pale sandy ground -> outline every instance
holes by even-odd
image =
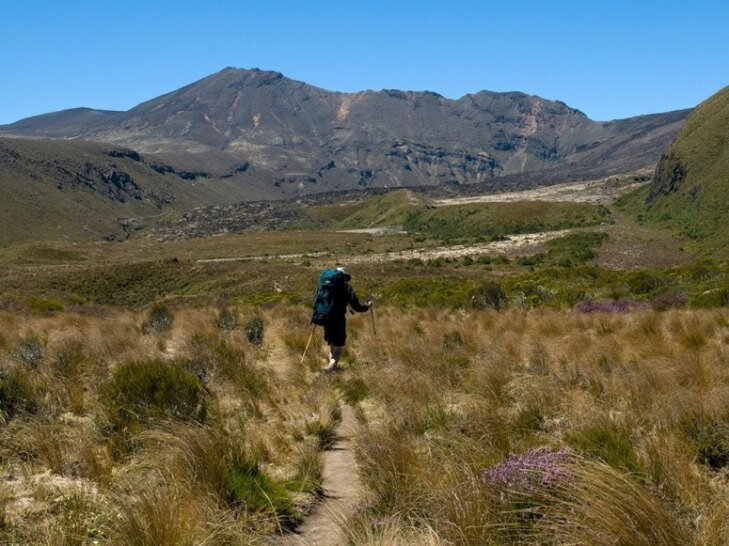
[[[473,203],[528,201],[570,202],[585,202],[599,204],[609,203],[617,196],[646,183],[619,184],[612,177],[597,180],[560,184],[523,191],[436,200],[432,203],[436,206],[443,206]],[[476,256],[482,254],[508,254],[516,251],[527,252],[549,240],[566,235],[571,230],[559,230],[527,234],[512,235],[504,240],[465,246],[461,245],[423,249],[412,249],[394,252],[350,256],[346,258],[347,263],[371,263],[415,259],[430,260],[440,258],[457,258],[469,255]],[[368,233],[376,236],[403,233],[398,225],[381,227],[341,231],[352,233]],[[198,260],[202,262],[215,262],[270,259],[274,256],[246,256]],[[323,252],[301,254],[295,253],[275,256],[279,259],[327,258],[328,253]]]
[[[567,202],[584,202],[600,204],[607,204],[618,195],[636,188],[645,183],[639,183],[617,186],[611,186],[608,179],[583,182],[567,183],[517,192],[513,192],[437,200],[433,203],[437,206],[454,205],[473,203],[496,202],[532,201]]]
[[[551,239],[563,236],[571,230],[557,230],[545,232],[512,235],[503,240],[477,244],[417,249],[411,249],[393,252],[365,254],[348,256],[346,258],[347,263],[375,263],[399,260],[420,259],[425,261],[440,258],[459,258],[467,255],[476,256],[482,254],[500,254],[516,250],[522,250],[537,246]],[[204,259],[196,260],[200,262],[230,262],[246,260],[254,260],[320,258],[326,258],[330,254],[325,252],[301,254],[289,254],[273,256],[253,256]]]
[[[440,258],[460,258],[468,255],[475,256],[482,254],[501,254],[518,249],[524,249],[537,246],[547,241],[567,234],[571,230],[557,230],[547,232],[513,235],[504,240],[485,243],[423,249],[415,249],[379,254],[367,254],[347,257],[347,263],[363,263],[384,262],[398,260],[420,259],[425,261]]]

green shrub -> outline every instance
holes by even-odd
[[[167,331],[171,328],[174,318],[173,314],[168,307],[163,304],[155,304],[148,313],[147,318],[142,325],[142,332],[145,334]]]
[[[177,365],[153,360],[123,364],[115,369],[111,378],[100,387],[100,400],[113,431],[134,430],[137,426],[155,418],[171,418],[202,421],[205,417],[207,404],[202,383],[196,376]]]
[[[251,343],[258,346],[262,345],[264,336],[264,322],[260,316],[255,316],[247,322],[245,329],[245,333],[248,340]]]
[[[473,291],[477,285],[471,281],[442,278],[435,279],[431,278],[408,278],[397,281],[383,290],[382,298],[397,304],[425,306],[429,305],[442,306],[465,307],[469,304]]]
[[[711,468],[717,470],[729,466],[729,415],[718,416],[698,414],[687,417],[681,422],[680,427],[695,447],[698,461]]]
[[[296,511],[290,495],[283,485],[270,479],[261,472],[257,464],[238,460],[232,463],[225,476],[225,485],[229,501],[232,505],[240,507],[249,512],[275,513],[285,524],[293,524],[301,520],[300,514]]]
[[[217,324],[220,329],[226,331],[231,331],[235,329],[238,325],[238,315],[236,311],[226,306],[220,309],[218,315]]]
[[[657,290],[665,285],[665,281],[655,273],[644,271],[639,271],[630,275],[627,282],[631,293],[635,295],[646,295],[657,292]]]
[[[724,307],[729,306],[729,286],[722,286],[705,291],[697,296],[693,302],[698,307],[705,308]]]
[[[523,266],[533,266],[541,264],[544,260],[544,254],[538,253],[531,256],[520,256],[516,258],[516,264]]]
[[[578,232],[566,235],[562,237],[551,240],[547,242],[549,250],[546,256],[546,260],[553,264],[563,267],[570,267],[574,265],[581,264],[593,259],[597,256],[595,249],[603,244],[608,237],[607,234],[599,232]]]
[[[51,314],[55,312],[61,311],[64,309],[64,305],[56,299],[42,299],[33,297],[28,300],[28,306],[31,310],[45,314]]]
[[[36,391],[26,371],[18,368],[13,368],[9,370],[0,370],[0,412],[10,419],[19,413],[28,412],[34,412],[37,406],[36,399]]]
[[[535,281],[526,281],[516,284],[514,288],[517,294],[514,298],[515,302],[524,307],[531,308],[537,307],[546,303],[553,297],[553,291],[541,284],[542,279],[535,279]]]
[[[566,438],[568,445],[590,456],[599,458],[614,468],[636,474],[643,474],[644,470],[631,445],[629,438],[625,432],[612,425],[598,425],[568,434]]]

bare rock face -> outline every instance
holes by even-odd
[[[686,178],[688,173],[688,169],[677,154],[673,152],[662,155],[653,178],[647,199],[648,203],[652,203],[661,195],[668,195],[678,190],[682,183]]]
[[[535,185],[579,172],[581,176],[600,176],[654,165],[682,125],[689,111],[658,114],[608,122],[593,122],[581,112],[562,103],[520,93],[497,93],[482,91],[453,101],[432,92],[390,90],[337,93],[288,79],[278,72],[227,68],[191,85],[141,104],[124,113],[79,109],[38,116],[0,127],[0,134],[23,136],[84,139],[125,146],[158,159],[159,165],[180,173],[204,174],[211,179],[241,176],[240,166],[246,165],[244,183],[254,185],[270,198],[367,187],[498,185],[499,178],[524,175]]]

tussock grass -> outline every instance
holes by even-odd
[[[113,310],[89,315],[60,310],[53,316],[0,309],[0,324],[6,329],[0,344],[0,464],[8,474],[0,501],[5,514],[0,541],[39,543],[54,532],[68,543],[80,543],[76,529],[86,529],[103,543],[240,544],[259,542],[299,520],[321,492],[322,450],[332,446],[342,397],[354,406],[362,427],[354,443],[369,499],[344,526],[351,543],[364,544],[603,544],[721,544],[726,542],[729,453],[726,428],[729,388],[726,364],[729,317],[726,310],[640,309],[622,314],[508,306],[503,309],[457,310],[434,307],[411,309],[377,306],[377,336],[368,316],[351,316],[344,368],[334,376],[319,374],[327,350],[317,329],[304,360],[299,362],[311,334],[307,309],[290,304],[249,307],[230,301],[227,307],[240,318],[233,329],[220,328],[220,306],[174,306],[170,329],[144,334],[139,326],[149,317],[146,311]],[[562,450],[570,445],[572,462],[553,486],[521,490],[521,481],[506,489],[485,479],[493,469],[541,449]],[[133,363],[148,363],[194,386],[191,400],[182,396],[187,389],[116,389],[118,397],[108,395],[109,386]],[[114,421],[131,449],[119,451],[109,406],[122,401],[124,419]],[[243,325],[258,316],[266,327],[260,345],[248,339]],[[151,374],[130,373],[130,384],[157,385]],[[68,500],[82,486],[91,502]]]
[[[170,485],[141,490],[136,501],[132,504],[122,503],[123,508],[117,521],[111,526],[111,544],[136,544],[144,546],[174,546],[183,545],[216,544],[214,529],[210,529],[205,512],[206,504],[201,500],[199,492],[194,493],[185,487]]]
[[[663,544],[720,543],[727,527],[717,518],[729,488],[714,473],[726,471],[722,426],[725,421],[729,376],[723,364],[727,352],[722,330],[726,313],[677,310],[588,315],[543,309],[527,311],[513,308],[502,311],[476,311],[452,315],[437,310],[404,315],[380,309],[378,330],[398,333],[381,337],[376,344],[369,338],[357,339],[353,351],[364,366],[351,372],[369,393],[360,408],[367,426],[357,444],[365,482],[374,499],[352,521],[363,541],[387,531],[387,540],[406,542],[413,521],[434,532],[440,541],[467,544],[566,544]],[[509,509],[494,502],[496,492],[479,474],[510,457],[543,446],[557,447],[570,444],[576,461],[570,468],[571,478],[553,489],[535,490]],[[528,518],[522,510],[524,501],[531,506]],[[454,359],[463,347],[464,360]]]
[[[322,468],[321,449],[332,443],[339,402],[327,379],[316,379],[287,347],[285,328],[267,328],[261,347],[249,341],[243,328],[221,329],[215,307],[175,307],[169,328],[143,331],[139,326],[150,319],[148,311],[112,310],[82,314],[65,310],[51,316],[0,309],[0,323],[7,327],[0,350],[0,389],[1,397],[0,462],[9,487],[3,489],[0,542],[85,544],[93,542],[117,544],[249,544],[296,522],[321,492]],[[299,310],[243,308],[232,307],[244,322],[256,315],[269,325],[286,316],[296,325]],[[74,493],[80,486],[94,493],[85,504]]]

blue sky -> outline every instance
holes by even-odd
[[[122,111],[230,66],[276,70],[291,78],[338,92],[390,88],[435,91],[451,99],[482,90],[523,92],[562,101],[599,121],[692,107],[729,84],[729,1],[521,0],[382,1],[228,0],[125,0],[0,0],[0,125],[25,117],[79,106]]]

